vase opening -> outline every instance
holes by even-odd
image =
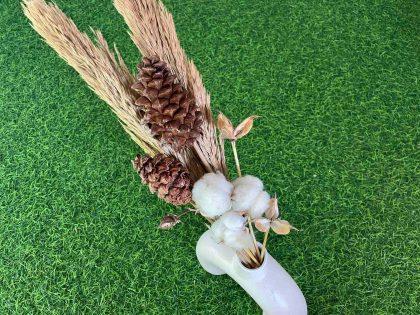
[[[244,261],[241,257],[244,254],[240,255],[237,251],[236,253],[236,257],[241,267],[249,271],[254,271],[259,269],[265,265],[267,254],[267,252],[265,252],[265,254],[263,258],[263,261],[257,265],[256,266],[254,261],[252,264],[251,264]],[[261,254],[262,247],[261,243],[260,245],[259,243],[258,246]]]

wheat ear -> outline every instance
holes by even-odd
[[[99,31],[93,31],[97,42],[96,44],[84,33],[80,32],[73,21],[69,18],[53,3],[47,3],[43,0],[24,0],[22,4],[24,13],[31,22],[32,26],[55,51],[76,70],[94,92],[109,105],[112,110],[118,117],[123,127],[135,142],[148,154],[152,156],[165,151],[158,141],[154,139],[148,126],[142,122],[134,104],[136,96],[130,88],[134,80],[115,46],[115,53],[110,50],[106,41]]]
[[[203,136],[197,140],[194,145],[193,150],[189,149],[181,154],[180,158],[187,164],[189,169],[197,168],[197,173],[199,173],[198,166],[195,166],[193,160],[198,160],[207,172],[220,171],[226,174],[225,158],[217,139],[216,130],[213,120],[210,107],[210,97],[204,86],[200,75],[193,62],[189,60],[181,46],[177,36],[172,16],[166,9],[160,0],[114,0],[114,5],[118,11],[123,17],[130,30],[130,36],[143,56],[157,56],[162,60],[166,62],[185,88],[192,92],[198,105],[203,113],[205,118],[203,126]]]

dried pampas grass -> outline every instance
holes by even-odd
[[[110,50],[106,41],[99,31],[94,31],[97,43],[93,43],[85,33],[80,32],[72,20],[65,15],[55,4],[48,4],[43,0],[24,0],[22,4],[24,12],[31,22],[33,27],[55,51],[75,69],[87,83],[92,90],[103,100],[108,103],[113,112],[117,115],[124,129],[139,146],[150,156],[167,151],[162,146],[153,136],[148,126],[142,122],[136,111],[135,101],[136,96],[130,88],[134,80],[115,46],[115,54]]]
[[[193,93],[197,104],[200,108],[204,115],[203,136],[197,140],[192,149],[187,149],[186,152],[179,153],[179,158],[190,164],[189,168],[196,168],[196,173],[212,172],[219,171],[226,174],[226,170],[224,153],[218,141],[210,107],[210,97],[204,86],[200,75],[193,62],[189,60],[181,46],[177,36],[172,16],[160,1],[156,0],[114,0],[114,4],[116,8],[123,17],[129,28],[131,37],[143,56],[151,56],[155,55],[168,64],[172,71],[184,86],[187,89]],[[199,170],[199,168],[190,161],[198,160],[204,168],[204,172]]]

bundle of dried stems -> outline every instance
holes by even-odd
[[[155,139],[148,125],[139,116],[134,103],[138,95],[130,88],[135,79],[128,69],[115,46],[115,52],[110,50],[106,41],[99,31],[93,31],[96,38],[96,44],[84,33],[80,32],[74,22],[69,18],[54,3],[47,3],[43,0],[24,0],[22,4],[25,14],[31,22],[33,27],[56,52],[76,70],[98,96],[106,102],[118,117],[124,129],[139,146],[150,156],[162,153],[174,155],[188,168],[193,178],[197,179],[207,172],[212,171],[219,171],[226,172],[225,160],[217,140],[215,127],[212,118],[210,108],[210,99],[202,83],[201,78],[193,63],[188,60],[178,41],[172,17],[167,11],[161,2],[157,1],[132,0],[128,1],[115,1],[116,6],[127,22],[132,32],[133,40],[143,54],[147,56],[154,54],[167,62],[182,84],[192,92],[205,117],[203,128],[203,135],[198,139],[193,147],[180,152]]]
[[[131,88],[135,79],[128,69],[116,47],[111,51],[102,35],[99,31],[93,31],[96,40],[96,44],[84,33],[80,32],[72,20],[65,15],[55,4],[48,4],[43,0],[23,0],[22,6],[25,14],[31,22],[33,27],[55,51],[75,69],[99,97],[107,103],[119,119],[124,129],[131,137],[151,158],[146,159],[152,166],[159,162],[152,160],[165,155],[171,155],[166,164],[172,166],[162,169],[155,167],[146,170],[142,169],[144,163],[136,163],[144,181],[153,176],[153,183],[149,180],[148,184],[175,205],[191,203],[191,188],[190,175],[193,182],[206,173],[221,171],[226,176],[226,170],[223,143],[225,139],[230,141],[234,155],[238,176],[242,177],[236,146],[236,142],[251,130],[255,116],[249,117],[235,128],[227,117],[221,114],[218,119],[218,127],[221,135],[218,141],[210,107],[210,97],[193,62],[188,59],[179,42],[172,17],[159,0],[114,0],[115,6],[125,20],[130,30],[130,36],[144,57],[155,56],[166,63],[169,69],[186,91],[192,95],[204,119],[202,126],[202,134],[191,147],[187,147],[180,151],[164,142],[157,140],[135,103],[139,95]],[[288,234],[293,227],[286,221],[278,219],[277,198],[271,198],[272,202],[264,216],[254,220],[247,214],[247,225],[253,240],[252,246],[237,253],[246,266],[253,268],[258,267],[263,262],[269,229],[278,234]],[[179,222],[179,216],[171,215],[162,222],[164,228],[171,227]],[[265,233],[261,251],[257,244],[252,224],[260,231]],[[202,214],[212,222],[214,217]],[[185,187],[180,183],[189,183]],[[231,199],[229,191],[227,201]]]
[[[154,139],[148,127],[136,114],[134,103],[136,97],[130,87],[134,80],[117,49],[115,47],[116,59],[114,53],[110,49],[100,31],[94,31],[97,43],[96,44],[84,33],[80,32],[72,20],[65,15],[55,4],[48,4],[41,0],[24,0],[22,4],[25,15],[32,21],[32,26],[56,52],[76,70],[98,96],[107,103],[120,120],[121,124],[134,141],[148,154],[154,155],[165,151],[161,144]]]
[[[204,86],[200,75],[193,62],[188,59],[179,42],[172,16],[160,1],[150,0],[114,0],[115,7],[124,18],[130,30],[130,36],[143,56],[157,56],[168,64],[171,70],[177,77],[187,90],[189,90],[194,96],[197,104],[201,109],[204,114],[203,136],[196,141],[193,148],[183,153],[185,156],[179,159],[186,161],[199,160],[204,167],[206,172],[219,171],[226,174],[225,158],[216,136],[216,129],[213,120],[210,107],[210,97]]]

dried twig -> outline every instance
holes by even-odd
[[[257,258],[261,259],[260,251],[257,243],[255,234],[253,228],[251,217],[249,215],[247,216],[248,220],[248,224],[250,231],[250,232],[252,236],[254,247]]]
[[[260,265],[259,261],[258,260],[254,255],[254,254],[250,249],[246,249],[245,251],[254,263],[258,266]]]
[[[237,254],[241,260],[243,262],[247,264],[250,264],[251,262],[250,258],[248,257],[246,253],[242,250],[243,251],[237,251]]]
[[[264,236],[262,248],[261,253],[261,263],[263,262],[266,251],[266,247],[269,233],[269,229],[265,232]]]

